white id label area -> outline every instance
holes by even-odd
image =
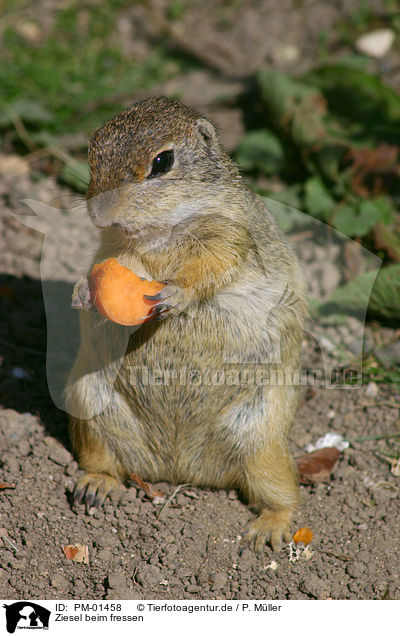
[[[203,601],[149,600],[100,601],[94,600],[0,600],[0,634],[14,634],[18,636],[31,636],[33,630],[40,636],[40,631],[49,634],[99,635],[108,634],[135,634],[158,635],[168,629],[176,636],[186,635],[206,629],[212,635],[222,630],[228,630],[229,635],[242,635],[253,629],[259,629],[261,634],[268,634],[270,630],[279,630],[278,634],[287,629],[294,635],[323,636],[352,633],[374,636],[381,631],[391,631],[398,622],[400,601],[311,601],[241,600],[234,601],[208,600]]]

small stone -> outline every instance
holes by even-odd
[[[302,583],[300,587],[303,592],[309,596],[311,596],[316,599],[320,599],[326,598],[327,592],[326,582],[322,580],[315,574],[310,572]]]
[[[349,582],[348,587],[349,591],[355,594],[359,593],[359,587],[355,580],[353,580]]]
[[[17,570],[21,570],[25,569],[27,561],[26,558],[24,558],[20,560],[15,557],[10,557],[8,560],[8,564],[12,569]]]
[[[376,575],[377,566],[376,565],[373,561],[370,561],[367,565],[368,576],[370,580]]]
[[[270,564],[266,566],[265,565],[265,569],[269,569],[273,571],[276,571],[278,569],[278,565],[276,561],[272,560]]]
[[[45,564],[43,563],[39,563],[37,569],[38,574],[43,577],[47,576],[48,574],[48,570]]]
[[[192,570],[186,567],[184,567],[177,570],[177,573],[176,573],[180,580],[184,581],[192,575]]]
[[[395,39],[395,32],[390,29],[377,29],[358,38],[355,44],[356,49],[360,52],[375,58],[381,58],[385,56],[392,46]]]
[[[143,563],[136,574],[136,579],[138,583],[144,587],[148,588],[153,587],[158,584],[164,579],[164,577],[160,569],[152,564]]]
[[[113,589],[116,588],[122,588],[126,587],[126,583],[127,583],[125,574],[121,571],[112,573],[108,575],[108,583],[109,587]]]
[[[62,466],[65,466],[71,463],[72,458],[71,453],[61,446],[57,446],[50,449],[49,454],[49,458],[55,463]]]
[[[213,590],[219,590],[225,586],[227,582],[227,577],[225,573],[221,572],[215,572],[210,575],[210,581],[212,585]]]
[[[185,591],[191,594],[194,594],[202,592],[202,588],[201,587],[197,585],[188,584],[186,585],[185,586]]]
[[[240,557],[240,560],[238,565],[238,569],[239,569],[243,572],[250,570],[252,563],[254,559],[254,555],[252,551],[248,549],[244,549]]]
[[[18,447],[19,454],[25,457],[26,456],[31,452],[31,448],[30,444],[27,439],[23,439],[19,442]]]
[[[366,390],[365,392],[368,397],[375,397],[378,395],[379,391],[377,384],[374,382],[369,382],[366,388]]]
[[[320,347],[330,353],[334,352],[336,349],[336,345],[329,339],[324,336],[320,335],[319,337],[318,335],[318,340]]]
[[[37,44],[40,40],[42,35],[42,31],[36,23],[31,21],[25,21],[23,22],[18,22],[15,27],[16,32],[30,43]],[[25,171],[23,174],[27,174]]]
[[[300,56],[300,49],[296,46],[289,44],[282,44],[274,49],[272,52],[273,61],[280,65],[291,64],[297,62]]]
[[[78,465],[76,461],[74,460],[68,464],[65,470],[66,475],[71,476],[75,476],[78,470]]]
[[[60,574],[56,574],[50,577],[50,584],[51,586],[59,589],[59,588],[63,588],[64,589],[68,587],[69,583],[67,579]]]
[[[360,577],[364,574],[365,570],[365,569],[364,565],[358,562],[354,562],[347,565],[346,569],[346,573],[353,579],[356,579]]]
[[[111,560],[113,557],[112,551],[108,549],[103,549],[99,551],[97,555],[97,559],[103,562],[107,562]]]
[[[86,587],[83,581],[79,579],[78,579],[74,581],[74,593],[78,596],[84,596],[86,592]]]
[[[21,560],[25,559],[26,561],[26,553],[22,552],[23,551],[19,551],[15,553],[15,557],[17,560]]]
[[[5,174],[3,173],[9,174],[13,176],[18,177],[28,176],[30,172],[30,167],[29,162],[22,157],[14,154],[10,155],[0,154],[0,173]]]

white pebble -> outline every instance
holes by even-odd
[[[358,51],[375,58],[381,58],[385,56],[392,46],[395,39],[395,34],[393,30],[389,29],[378,29],[364,35],[357,39],[355,46]]]
[[[369,382],[366,388],[366,395],[369,397],[375,397],[378,395],[379,391],[377,384],[374,382]]]

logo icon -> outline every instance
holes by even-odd
[[[31,602],[19,601],[9,605],[5,604],[3,606],[6,611],[6,626],[8,633],[13,634],[16,629],[48,629],[49,620],[51,612],[45,608],[35,603]]]

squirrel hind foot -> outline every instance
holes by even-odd
[[[87,473],[77,480],[73,493],[74,501],[78,503],[85,503],[88,508],[93,507],[99,507],[103,505],[105,500],[111,493],[113,491],[121,489],[121,484],[113,477],[107,474],[95,473]]]
[[[255,552],[260,553],[263,549],[268,539],[274,552],[278,552],[282,547],[282,541],[289,543],[291,540],[290,527],[290,523],[293,511],[289,509],[275,511],[266,509],[261,512],[258,518],[251,523],[250,527],[244,535],[242,539],[242,543],[247,543],[255,541]]]

